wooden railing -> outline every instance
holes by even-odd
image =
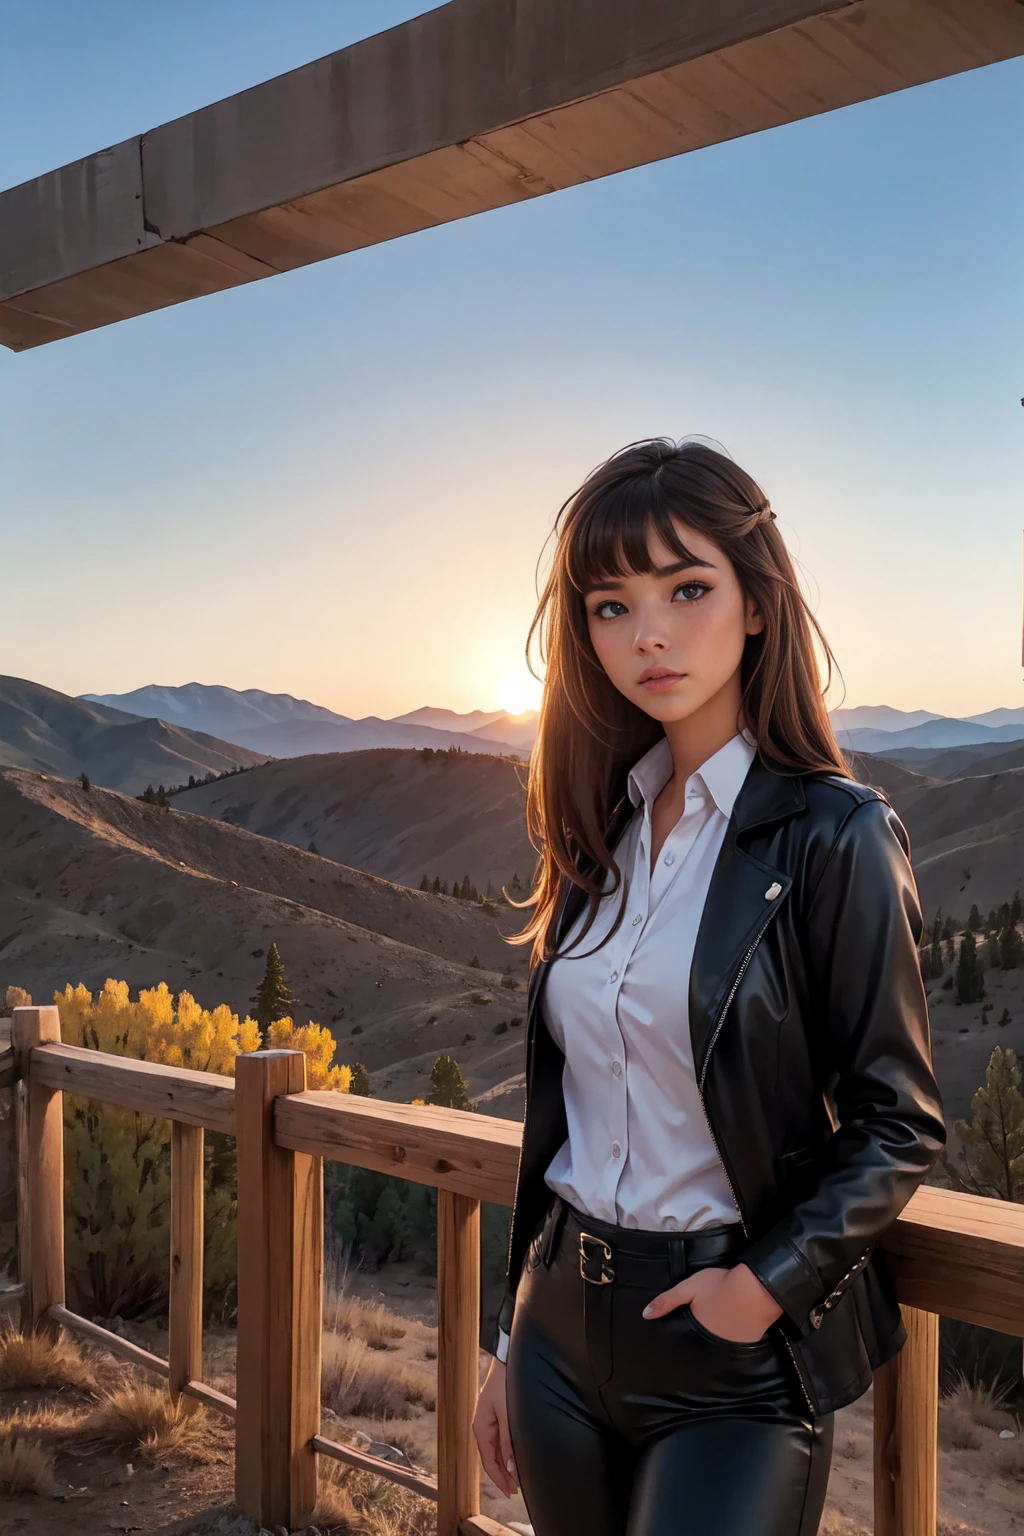
[[[478,1114],[305,1091],[305,1059],[300,1052],[266,1051],[237,1057],[235,1080],[126,1059],[61,1044],[56,1008],[15,1009],[10,1048],[0,1039],[0,1085],[13,1081],[19,1100],[19,1220],[23,1323],[26,1330],[71,1330],[166,1379],[172,1399],[201,1403],[236,1419],[236,1500],[241,1511],[264,1526],[305,1524],[315,1505],[318,1456],[374,1471],[437,1502],[439,1536],[501,1536],[507,1529],[480,1514],[478,1457],[471,1427],[478,1387],[479,1201],[513,1204],[522,1125]],[[323,1236],[322,1163],[327,1157],[438,1188],[437,1479],[332,1441],[320,1433]],[[939,1314],[1024,1336],[1024,1207],[922,1187],[883,1242],[909,1330],[906,1347],[875,1376],[875,1536],[936,1536]],[[169,1119],[172,1129],[168,1360],[163,1359],[68,1311],[64,1296],[62,1094],[66,1092]],[[237,1137],[238,1225],[237,1401],[202,1382],[203,1134],[207,1128]]]

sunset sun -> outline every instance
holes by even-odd
[[[528,672],[525,667],[520,667],[507,674],[498,691],[498,708],[510,715],[519,715],[539,707],[542,690],[542,684]]]

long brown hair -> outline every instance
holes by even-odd
[[[534,908],[528,923],[512,942],[533,942],[532,963],[549,957],[548,944],[564,878],[585,890],[590,901],[585,933],[595,917],[609,869],[617,890],[621,877],[604,836],[613,810],[625,792],[629,768],[663,735],[663,727],[617,691],[593,652],[584,597],[603,578],[653,570],[648,538],[653,530],[679,559],[691,559],[674,518],[711,538],[732,562],[741,588],[764,616],[763,631],[747,636],[741,664],[742,710],[766,767],[783,774],[826,771],[852,777],[832,730],[823,697],[832,679],[834,656],[798,585],[795,569],[763,490],[735,461],[700,442],[655,438],[629,444],[596,468],[560,509],[554,528],[554,558],[529,633],[528,652],[536,640],[547,672],[527,790],[527,830],[539,857],[534,887],[524,906]],[[826,686],[822,690],[813,642],[816,636],[827,662]]]

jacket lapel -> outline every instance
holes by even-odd
[[[753,830],[795,815],[806,807],[806,798],[801,777],[774,773],[756,755],[740,790],[713,873],[698,929],[690,974],[688,1001],[691,1043],[698,1084],[702,1084],[709,1054],[716,1037],[722,1011],[743,968],[747,954],[785,900],[794,880],[790,874],[757,857],[744,843]]]

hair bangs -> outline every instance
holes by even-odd
[[[611,485],[579,507],[570,525],[566,559],[567,573],[573,586],[583,595],[607,580],[633,574],[648,574],[656,570],[658,563],[651,550],[652,534],[657,536],[677,559],[699,564],[697,554],[685,546],[677,519],[684,515],[669,508],[659,472],[629,477]]]

